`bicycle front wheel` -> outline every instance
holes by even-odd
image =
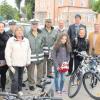
[[[79,91],[81,87],[82,81],[82,73],[80,71],[76,70],[70,77],[68,88],[68,96],[71,98],[75,96],[76,96]]]
[[[88,72],[84,74],[83,80],[83,84],[85,89],[89,95],[93,98],[97,100],[100,100],[100,82],[97,77],[96,74],[89,72]]]

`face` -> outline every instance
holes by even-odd
[[[4,30],[4,26],[5,27],[3,23],[0,23],[0,32],[1,34]]]
[[[84,38],[85,36],[85,29],[83,27],[81,30],[80,28],[79,34],[80,38]]]
[[[16,37],[23,37],[23,30],[20,28],[18,28],[15,33],[16,35]]]
[[[33,31],[37,31],[38,27],[38,24],[32,24],[32,29]]]
[[[45,24],[47,28],[51,28],[52,24],[52,22],[45,22]]]
[[[100,24],[95,24],[94,26],[95,32],[98,32],[96,33],[100,32]]]
[[[61,39],[61,43],[64,44],[65,44],[67,40],[67,36],[63,36]]]
[[[16,25],[10,25],[10,29],[13,31],[15,31],[16,27]]]
[[[59,21],[59,28],[63,29],[64,27],[64,21]]]
[[[81,19],[78,17],[75,18],[75,23],[78,24],[80,24]]]

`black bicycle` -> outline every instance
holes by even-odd
[[[83,77],[83,84],[85,89],[90,96],[96,100],[100,100],[100,57],[97,57],[97,59],[91,61],[91,64],[89,72],[86,72]]]
[[[82,52],[74,51],[78,53],[78,57],[79,56],[83,57],[83,59],[79,66],[78,66],[77,70],[73,71],[73,72],[70,77],[68,88],[68,96],[71,98],[75,96],[76,96],[80,89],[82,84],[83,78],[84,73],[88,72],[89,68],[89,62],[92,61],[90,60],[94,58],[90,56],[89,56],[84,52]]]

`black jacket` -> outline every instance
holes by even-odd
[[[76,33],[75,24],[73,24],[69,26],[68,33],[71,43],[72,43],[72,42],[76,37]],[[80,24],[79,27],[84,27],[86,30],[86,26],[82,24]],[[87,34],[87,31],[86,32]]]
[[[0,35],[0,60],[5,60],[5,49],[7,41],[9,37],[9,36],[5,31],[1,34]]]
[[[85,38],[81,38],[79,36],[77,41],[74,39],[72,42],[72,51],[76,50],[80,52],[82,51],[86,51],[88,54],[89,49],[89,45],[87,40]],[[82,61],[83,57],[79,56],[78,57],[78,53],[74,52],[71,53],[74,54],[75,61],[76,60],[80,61],[78,62]]]

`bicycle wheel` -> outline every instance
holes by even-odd
[[[90,96],[91,97],[97,100],[100,100],[100,82],[96,76],[96,74],[89,72],[88,72],[84,74],[83,80],[83,84],[86,91]]]
[[[68,96],[71,98],[75,96],[76,96],[79,91],[81,87],[82,81],[82,73],[77,69],[70,77],[68,88]]]

